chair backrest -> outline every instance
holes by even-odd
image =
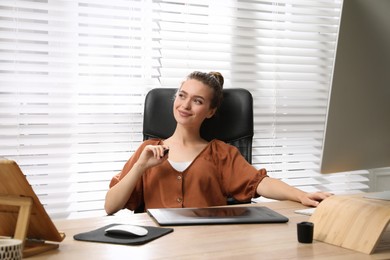
[[[254,132],[253,127],[253,98],[251,94],[248,90],[240,88],[229,88],[223,90],[224,97],[221,105],[216,114],[211,119],[206,119],[201,127],[201,136],[205,139],[209,141],[213,139],[218,139],[237,147],[250,164],[252,161],[252,144]],[[171,136],[175,130],[176,124],[173,114],[173,106],[174,96],[177,90],[174,88],[154,88],[148,93],[145,99],[143,131],[143,136],[144,140],[152,138],[160,138],[165,139]]]

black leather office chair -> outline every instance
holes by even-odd
[[[253,98],[249,90],[238,88],[223,89],[224,98],[220,107],[212,118],[206,119],[201,127],[201,136],[205,139],[209,141],[213,139],[218,139],[237,147],[250,164],[252,161],[252,144],[254,132],[253,127]],[[145,99],[143,130],[143,139],[158,138],[165,139],[171,136],[175,130],[176,124],[173,114],[173,103],[175,94],[178,89],[170,88],[156,88],[149,91]],[[227,203],[232,204],[250,203],[250,201],[241,202],[237,201],[232,198],[228,198]],[[145,211],[143,205],[135,211],[136,213]]]
[[[252,161],[252,144],[254,132],[253,127],[253,99],[251,94],[248,90],[239,88],[223,89],[224,98],[220,107],[212,118],[205,120],[201,128],[201,136],[205,139],[209,141],[213,139],[218,139],[237,147],[250,164]],[[145,99],[143,131],[143,136],[144,140],[152,138],[160,138],[165,139],[171,136],[175,130],[176,124],[173,114],[173,106],[174,96],[177,90],[173,88],[155,88],[148,93]]]

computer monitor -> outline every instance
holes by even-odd
[[[330,93],[323,145],[321,168],[321,173],[329,173],[386,167],[390,166],[390,0],[344,0],[342,8],[331,89]]]

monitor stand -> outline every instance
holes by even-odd
[[[314,239],[338,246],[369,254],[373,253],[382,235],[386,230],[390,221],[390,200],[383,200],[366,198],[367,193],[355,195],[334,195],[321,202],[309,220],[314,223]]]

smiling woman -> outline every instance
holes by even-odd
[[[219,80],[213,75],[218,75],[220,79],[224,79],[220,73],[205,73],[196,71],[190,74],[177,91],[173,106],[173,112],[176,122],[176,128],[173,134],[166,139],[155,139],[144,141],[128,161],[122,171],[113,178],[106,196],[105,208],[107,213],[112,215],[124,207],[134,211],[144,204],[145,209],[160,208],[205,207],[226,205],[229,196],[240,201],[250,201],[253,197],[263,196],[274,199],[298,201],[307,206],[316,206],[318,202],[328,197],[330,193],[306,193],[282,182],[268,177],[264,168],[258,170],[243,157],[237,148],[214,138],[209,142],[201,137],[200,129],[204,120],[213,116],[221,103],[223,80]],[[188,167],[183,170],[174,169],[172,162],[188,163]],[[163,156],[166,149],[170,151],[167,155]]]

